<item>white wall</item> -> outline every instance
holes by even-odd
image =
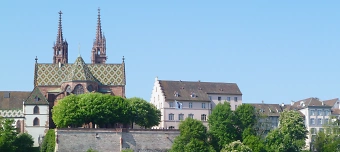
[[[46,130],[50,127],[48,126],[49,116],[49,106],[47,105],[37,105],[39,108],[39,114],[35,114],[34,115],[33,110],[36,105],[26,105],[24,106],[25,114],[25,131],[31,135],[33,135],[32,136],[34,140],[34,145],[35,147],[39,146],[39,142],[38,140],[41,136],[45,135],[45,130]],[[35,118],[38,118],[39,120],[39,125],[35,126],[34,127],[33,122]]]

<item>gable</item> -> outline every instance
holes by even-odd
[[[33,91],[31,93],[27,99],[26,99],[24,104],[27,105],[47,105],[49,104],[47,100],[44,95],[43,95],[38,87],[35,87]]]

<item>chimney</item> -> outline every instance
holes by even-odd
[[[283,102],[281,105],[283,108],[285,106]]]
[[[291,105],[294,105],[295,101],[292,100],[291,103]]]

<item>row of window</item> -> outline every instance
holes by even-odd
[[[231,101],[231,97],[227,97],[226,100],[227,101],[231,102],[229,101]],[[238,100],[238,98],[236,97],[234,97],[234,101],[237,102]],[[221,101],[222,99],[222,97],[218,97],[218,101]],[[209,96],[209,99],[212,100],[212,98],[213,97]]]
[[[207,119],[207,118],[206,114],[202,114],[201,117],[201,121],[206,121]],[[184,114],[178,114],[178,120],[184,120]],[[170,115],[169,113],[169,119],[167,120],[175,120],[174,116],[175,115],[171,113]],[[194,116],[194,114],[188,114],[188,118],[193,118]]]
[[[315,116],[317,114],[319,116],[324,116],[322,115],[326,116],[329,116],[330,115],[330,111],[328,110],[323,110],[325,111],[321,110],[311,110],[311,114],[309,115]],[[317,113],[314,112],[317,111]]]
[[[172,108],[174,107],[174,102],[169,102],[169,107]],[[202,109],[206,109],[206,103],[202,103],[201,105]],[[192,108],[193,104],[192,102],[187,103],[189,104],[189,108]]]
[[[317,121],[317,125],[328,124],[329,123],[329,119],[327,118],[323,120],[324,119],[318,118]],[[315,125],[315,120],[316,119],[312,118],[310,120],[310,125]]]

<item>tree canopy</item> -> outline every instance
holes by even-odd
[[[100,127],[114,126],[116,123],[120,123],[126,125],[134,122],[139,125],[146,128],[154,126],[159,124],[161,115],[159,110],[157,109],[151,104],[144,100],[140,98],[135,98],[127,99],[117,96],[113,96],[108,94],[94,93],[85,93],[87,94],[74,95],[72,94],[58,101],[58,104],[53,108],[52,113],[52,118],[54,122],[58,128],[69,127],[67,126],[75,127],[91,123],[96,124]]]
[[[222,152],[252,152],[252,151],[249,147],[245,145],[241,142],[238,140],[236,141],[235,141],[231,143],[226,145],[221,151]]]

